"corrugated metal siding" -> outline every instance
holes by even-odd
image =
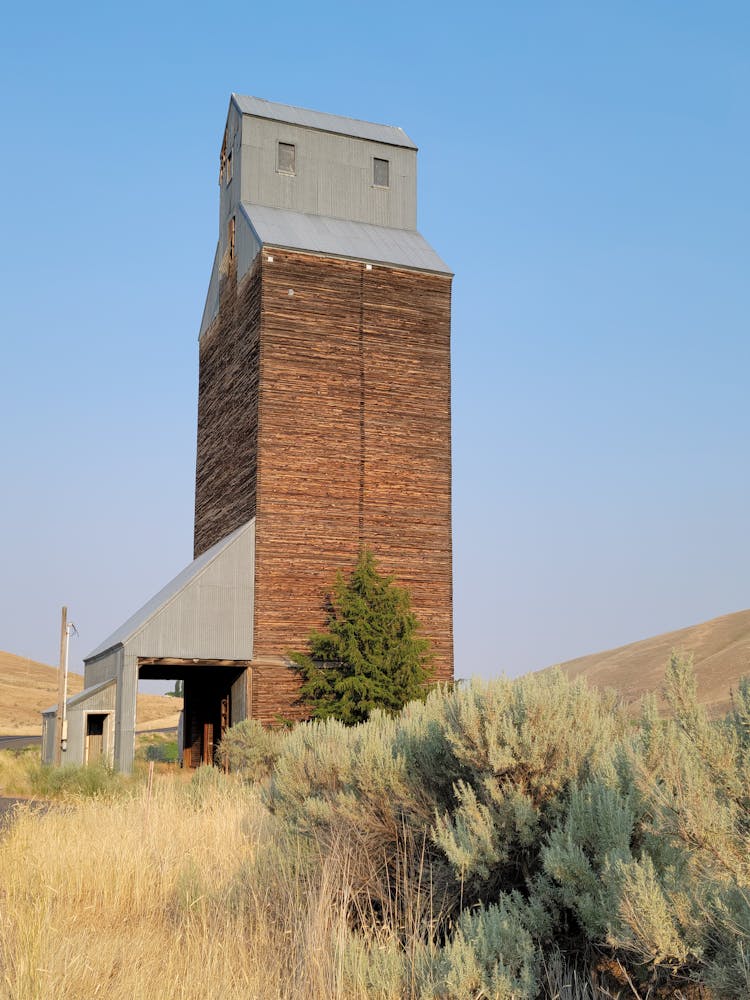
[[[85,690],[68,702],[67,748],[63,755],[62,764],[85,764],[86,724],[87,716],[91,713],[111,713],[115,710],[116,690],[117,686],[114,682],[98,685],[90,691]],[[112,724],[111,719],[107,734],[109,743],[104,747],[108,757],[111,761]]]
[[[224,580],[225,588],[234,577],[224,576],[221,567],[215,567],[206,578],[206,589],[202,591],[200,587],[194,587],[198,579],[231,547],[242,537],[249,536],[250,542],[246,539],[244,545],[254,551],[254,521],[250,521],[227,536],[192,562],[127,620],[111,635],[86,657],[86,665],[113,648],[135,638],[140,631],[147,626],[151,627],[158,612],[166,611],[179,595],[189,587],[193,587],[194,592],[190,599],[195,603],[196,593],[203,595],[205,606],[200,605],[198,610],[213,611],[209,580]],[[141,655],[158,656],[199,656],[203,654],[190,652],[181,653],[171,649],[166,653],[152,651]],[[250,605],[252,609],[252,558],[249,573],[250,580],[241,578],[241,587],[250,588]],[[227,617],[224,609],[218,609],[219,619],[215,626],[220,629],[226,623]],[[167,628],[180,609],[174,608],[165,618],[163,627]],[[234,657],[230,654],[208,653],[211,657],[248,658],[244,653]],[[194,642],[193,636],[184,632],[188,645]],[[235,566],[230,557],[227,566]],[[185,624],[189,629],[191,624],[188,620]],[[240,581],[241,573],[236,579]]]
[[[43,715],[42,724],[41,760],[43,764],[50,764],[54,763],[54,759],[56,736],[56,715],[53,713],[47,713]]]
[[[252,668],[246,668],[232,686],[230,702],[231,706],[231,725],[235,725],[239,722],[249,718],[251,713],[251,696]]]
[[[115,696],[116,678],[90,689],[85,689],[73,698],[68,700],[68,718],[73,712],[90,711],[99,712],[113,710],[115,706]]]
[[[121,662],[122,646],[120,645],[111,649],[103,655],[100,655],[94,659],[87,659],[84,664],[84,690],[95,686],[111,679],[116,679]]]
[[[239,211],[237,217],[236,240],[237,266],[237,279],[241,279],[248,271],[261,248],[261,244],[244,211]]]
[[[88,684],[116,677],[114,763],[119,770],[129,772],[133,766],[139,657],[153,657],[248,660],[252,658],[253,630],[255,524],[252,520],[199,557],[101,646],[109,647],[85,660],[85,676]],[[75,752],[83,754],[84,724],[76,722]]]
[[[416,229],[416,150],[392,147],[363,139],[312,131],[298,126],[247,117],[243,123],[241,162],[241,200],[252,204],[411,230]],[[293,176],[277,172],[277,147],[279,142],[293,143],[296,148],[296,171]],[[387,159],[390,164],[390,188],[373,187],[373,157]]]
[[[175,596],[147,619],[132,638],[125,643],[126,655],[133,654],[137,656],[243,660],[252,658],[253,635],[254,563],[255,523],[254,519],[235,533],[232,541],[196,575],[190,578]]]
[[[356,136],[384,143],[407,147],[416,150],[416,146],[400,127],[382,124],[286,105],[247,95],[232,94],[231,104],[235,105],[245,114],[286,123],[292,123],[315,129],[351,136]]]
[[[219,267],[220,263],[219,248],[217,244],[217,249],[215,255],[211,273],[210,281],[200,327],[199,336],[201,336],[208,328],[218,312],[219,306]]]
[[[111,716],[106,732],[107,741],[105,747],[108,760],[112,762],[114,743],[114,713],[116,701],[116,672],[103,682],[96,681],[86,686],[84,690],[67,701],[67,747],[62,756],[62,764],[74,764],[79,765],[85,763],[85,748],[86,716],[91,713],[105,713]],[[43,714],[41,759],[44,764],[54,764],[56,741],[56,708],[54,707]],[[122,657],[122,646],[109,656],[98,662],[102,670],[115,670]]]
[[[122,657],[117,686],[114,757],[116,769],[128,773],[132,772],[135,747],[135,732],[138,679],[138,665],[137,656],[125,651]]]
[[[228,140],[228,148],[232,153],[232,180],[227,184],[224,180],[220,180],[220,246],[222,254],[226,249],[227,222],[235,212],[241,198],[240,181],[241,171],[240,167],[241,157],[242,118],[235,107],[231,106],[227,120],[226,133]],[[219,168],[219,164],[217,160],[217,173]]]
[[[242,218],[241,203],[332,219],[415,232],[417,221],[416,196],[416,147],[400,129],[233,95],[227,120],[226,137],[233,150],[231,183],[220,185],[219,237],[199,333],[203,337],[218,313],[221,278],[227,263],[229,219],[236,218],[235,243],[238,279],[247,272],[261,245]],[[291,175],[277,170],[278,142],[292,143],[295,147],[295,173]],[[373,185],[373,158],[386,159],[389,164],[389,187]],[[399,264],[402,258],[372,254],[363,259]],[[298,242],[281,245],[321,252],[322,247]],[[441,261],[437,267],[432,262],[424,265],[409,263],[405,266],[424,266],[427,270],[447,270]],[[347,254],[345,250],[332,249],[327,252]]]
[[[227,148],[232,154],[232,180],[227,184],[225,179],[220,176],[219,236],[200,328],[199,337],[207,330],[218,311],[222,263],[226,266],[225,256],[228,249],[228,225],[231,218],[237,216],[241,195],[241,129],[242,117],[237,108],[231,104],[226,125]],[[217,161],[217,173],[221,165]]]
[[[63,765],[82,765],[84,762],[84,740],[83,733],[84,713],[75,711],[68,714],[67,733],[67,745],[66,749],[61,756],[61,761]]]

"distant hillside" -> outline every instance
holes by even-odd
[[[0,734],[33,734],[41,732],[41,711],[56,703],[58,694],[58,671],[54,667],[9,653],[0,651]],[[151,726],[168,727],[176,724],[179,711],[182,707],[182,700],[158,695],[139,695],[137,712],[138,726]],[[81,692],[84,680],[79,674],[69,673],[69,696]]]
[[[585,676],[593,685],[619,690],[627,702],[635,702],[646,692],[660,693],[663,686],[665,666],[673,649],[693,654],[698,682],[699,697],[713,715],[723,713],[728,706],[730,689],[736,689],[740,676],[750,673],[750,609],[716,618],[703,623],[636,642],[614,649],[581,657],[559,665],[571,677]]]

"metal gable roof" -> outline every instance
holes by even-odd
[[[121,626],[83,659],[87,661],[99,656],[116,646],[123,644],[134,636],[159,612],[182,592],[194,580],[234,541],[254,522],[249,521],[214,545],[193,561],[128,619]]]
[[[241,207],[246,218],[262,245],[301,250],[447,274],[453,273],[422,236],[415,231],[384,227],[363,223],[266,207],[243,202]]]
[[[114,677],[84,689],[76,695],[69,698],[66,703],[68,707],[73,707],[87,700],[93,695],[102,691],[117,681]],[[56,714],[58,706],[55,704],[46,709],[42,710],[40,714],[45,715]]]
[[[400,127],[379,124],[282,104],[255,97],[236,94],[232,93],[232,99],[242,113],[249,115],[359,138],[415,150],[418,148]]]

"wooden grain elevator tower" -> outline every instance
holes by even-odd
[[[221,151],[219,239],[200,336],[200,373],[195,526],[195,557],[249,519],[255,518],[253,714],[265,722],[294,713],[295,678],[286,665],[286,651],[304,648],[310,630],[324,623],[323,599],[338,569],[348,574],[362,545],[370,546],[381,567],[411,591],[414,610],[434,648],[437,679],[452,680],[450,400],[450,271],[416,230],[416,147],[401,129],[303,110],[233,94]]]
[[[416,147],[402,130],[232,94],[220,156],[219,237],[201,326],[194,545],[194,561],[85,658],[85,690],[69,703],[69,762],[83,762],[91,712],[103,717],[104,752],[119,770],[133,767],[138,678],[182,679],[185,691],[184,725],[180,737],[186,765],[210,762],[225,727],[250,716],[270,725],[299,716],[297,675],[289,668],[288,651],[304,648],[310,631],[325,624],[325,598],[338,570],[349,574],[363,545],[370,547],[382,569],[411,591],[413,609],[433,649],[436,680],[452,680],[451,479],[450,450],[450,271],[416,229]]]

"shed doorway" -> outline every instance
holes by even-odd
[[[106,737],[106,731],[108,720],[108,713],[97,713],[89,712],[86,716],[84,763],[91,764],[97,763],[105,759],[107,742]]]
[[[250,700],[249,693],[250,671],[246,662],[235,661],[145,659],[139,660],[139,679],[182,680],[184,685],[184,703],[182,719],[178,734],[178,752],[184,768],[196,768],[202,765],[214,765],[217,761],[217,749],[224,734],[230,726],[247,717]]]

